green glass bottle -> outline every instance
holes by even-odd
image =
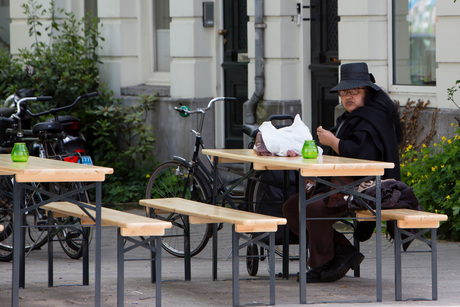
[[[27,147],[25,143],[15,143],[11,153],[11,157],[13,162],[27,162],[29,157],[29,155]]]
[[[318,149],[315,141],[313,140],[306,140],[304,143],[302,150],[302,157],[306,159],[313,159],[317,158],[318,154]]]

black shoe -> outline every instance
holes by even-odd
[[[307,283],[320,283],[321,281],[321,273],[325,270],[320,267],[320,268],[311,269],[307,271],[306,278]]]
[[[332,261],[329,262],[317,268],[313,268],[307,271],[306,275],[306,279],[307,283],[318,283],[322,282],[321,276],[323,272],[329,269],[331,265]],[[297,281],[299,281],[299,272],[297,275]]]
[[[352,246],[337,245],[335,253],[336,253],[331,265],[330,269],[322,272],[321,275],[321,281],[326,282],[333,282],[339,280],[345,276],[350,269],[355,270],[365,258],[363,254],[359,252]]]

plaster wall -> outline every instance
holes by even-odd
[[[27,17],[24,13],[23,4],[27,4],[28,0],[10,0],[10,11],[9,11],[11,20],[10,27],[10,37],[12,37],[10,45],[10,50],[12,54],[17,54],[20,48],[29,48],[35,41],[35,37],[29,37],[29,27],[27,24]],[[56,9],[62,9],[73,12],[77,20],[80,20],[84,15],[84,5],[82,1],[62,0],[56,0]],[[43,35],[37,39],[46,43],[48,43],[48,36],[44,34],[47,33],[45,29],[50,23],[42,21],[43,25],[39,31],[43,33]],[[49,10],[50,6],[48,1],[41,1],[42,6],[42,10],[45,9]]]
[[[142,67],[143,44],[148,44],[149,40],[147,35],[152,33],[142,27],[142,12],[149,9],[151,10],[151,6],[141,1],[113,0],[98,0],[98,13],[102,26],[100,30],[101,36],[105,38],[105,41],[101,43],[102,48],[100,53],[103,64],[101,67],[101,77],[114,92],[115,94],[119,95],[121,86],[137,85],[144,82],[145,78]],[[146,66],[150,68],[148,61]]]
[[[436,60],[438,63],[438,68],[436,72],[437,82],[436,94],[438,99],[436,106],[443,108],[456,108],[452,102],[447,100],[447,89],[455,85],[455,81],[460,80],[460,32],[457,30],[460,29],[460,3],[451,1],[437,1],[437,12],[438,20],[436,30]],[[454,99],[459,105],[460,99],[460,92],[454,93]]]
[[[220,65],[219,50],[216,46],[220,43],[220,38],[217,33],[220,22],[219,15],[215,7],[214,12],[215,27],[203,27],[202,18],[202,1],[175,1],[170,1],[170,13],[171,17],[170,32],[171,71],[170,75],[171,87],[171,97],[200,98],[217,96],[217,88],[220,83],[218,75],[218,71],[214,70],[214,65]]]
[[[273,0],[264,2],[264,20],[266,27],[264,30],[264,43],[265,61],[264,65],[265,77],[265,85],[264,100],[275,101],[289,101],[296,100],[300,101],[302,97],[302,89],[305,81],[303,77],[301,61],[302,31],[302,26],[297,23],[296,1],[290,0]],[[254,45],[255,47],[254,14],[254,1],[248,1],[248,15],[250,18],[248,25],[248,53],[250,60],[248,67],[248,92],[250,97],[255,89],[254,79],[255,73],[254,67],[255,57]]]

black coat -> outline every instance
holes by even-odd
[[[363,106],[350,113],[346,111],[336,119],[336,126],[329,130],[340,139],[339,146],[339,152],[342,157],[354,158],[378,161],[393,162],[395,166],[393,169],[385,169],[383,179],[401,180],[398,142],[396,129],[388,115],[382,110],[367,106]],[[364,241],[370,238],[375,227],[375,222],[360,222],[354,232],[355,238],[360,241]],[[327,192],[330,188],[325,186],[318,185],[314,193]],[[337,155],[333,149],[329,147],[324,147],[324,154],[329,155]],[[387,225],[391,236],[393,233],[393,226]],[[406,250],[410,242],[404,244],[404,250]],[[392,224],[392,222],[387,223]]]
[[[371,107],[364,106],[357,109],[351,113],[345,112],[337,118],[336,126],[329,130],[340,139],[339,146],[340,156],[352,158],[389,162],[393,162],[396,166],[392,169],[386,169],[384,174],[383,179],[392,179],[401,180],[400,171],[400,167],[398,146],[398,142],[394,126],[386,114],[382,111]],[[324,149],[324,154],[329,155],[337,155],[329,146]]]
[[[419,202],[411,187],[400,181],[394,180],[384,180],[381,184],[381,209],[409,209],[423,211],[423,208],[419,204]],[[348,203],[348,210],[366,210],[365,206],[355,199],[354,199]],[[372,197],[376,197],[376,186],[374,185],[362,191],[365,194]],[[361,200],[368,205],[375,210],[375,202],[365,199]]]

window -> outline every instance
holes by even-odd
[[[169,0],[154,0],[154,11],[155,43],[155,71],[164,72],[170,72],[170,50],[169,46],[170,42],[170,33]]]
[[[436,86],[436,70],[437,66],[435,58],[436,50],[435,42],[436,28],[436,0],[393,0],[393,84],[397,85],[428,86]]]
[[[10,42],[10,25],[9,4],[9,0],[0,0],[0,49],[5,48],[9,48]]]
[[[97,3],[97,1],[89,0],[85,0],[84,2],[84,6],[85,14],[90,13],[91,13],[93,17],[94,17],[98,16]]]

